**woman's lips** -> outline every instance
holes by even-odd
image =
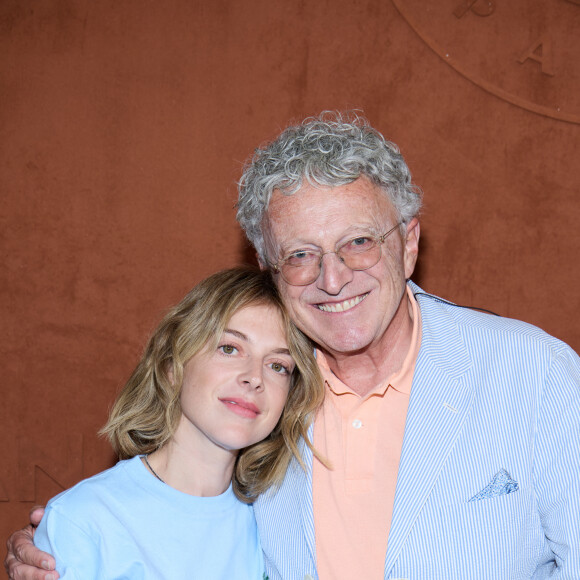
[[[254,404],[241,398],[233,397],[224,397],[219,400],[224,403],[229,410],[238,415],[245,418],[256,418],[260,413],[260,409]]]

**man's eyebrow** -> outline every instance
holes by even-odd
[[[383,229],[379,223],[374,224],[350,224],[342,233],[339,238],[339,239],[367,234],[380,235]],[[280,244],[280,250],[284,253],[293,252],[289,248],[295,248],[308,245],[319,247],[317,243],[305,238],[300,238],[292,240]]]
[[[355,234],[362,233],[360,234],[369,233],[379,235],[378,233],[382,230],[381,226],[378,224],[368,224],[362,225],[352,224],[345,232],[344,236]]]

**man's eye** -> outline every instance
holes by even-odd
[[[341,251],[346,253],[353,252],[357,252],[365,251],[372,248],[376,244],[373,238],[361,236],[353,239],[344,244],[345,245],[341,247]]]
[[[309,251],[302,250],[291,253],[284,261],[287,264],[293,266],[308,264],[312,263],[318,260],[319,258],[318,254]]]
[[[359,237],[352,240],[351,243],[354,246],[363,246],[367,244],[372,243],[372,239],[371,239],[367,237]]]
[[[227,355],[229,355],[234,354],[237,350],[238,349],[234,346],[229,344],[224,344],[226,345],[220,345],[218,348],[221,352]]]

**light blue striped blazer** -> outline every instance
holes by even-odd
[[[580,359],[568,346],[531,325],[449,305],[432,296],[417,296],[422,316],[422,343],[415,370],[397,482],[393,518],[388,540],[384,578],[513,580],[555,578],[580,579]],[[270,580],[316,579],[314,519],[312,505],[312,454],[304,450],[306,473],[294,461],[280,489],[263,495],[254,505]],[[411,284],[414,293],[422,290]]]

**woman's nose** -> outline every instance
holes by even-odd
[[[242,383],[252,389],[261,389],[263,386],[263,382],[262,369],[261,365],[255,364],[248,364],[241,374],[240,379]]]

